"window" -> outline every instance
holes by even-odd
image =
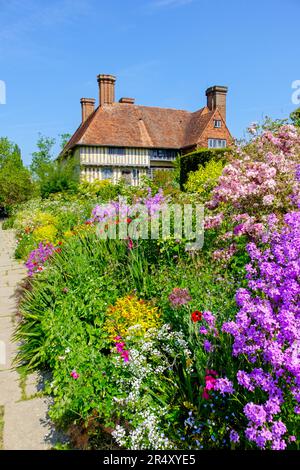
[[[121,147],[109,147],[108,150],[109,155],[125,155],[126,151],[126,149]]]
[[[221,128],[221,120],[214,120],[214,127],[217,128]]]
[[[121,175],[122,179],[125,183],[130,184],[132,183],[132,174],[131,170],[128,170],[126,169],[121,171]]]
[[[112,168],[106,167],[101,169],[101,173],[102,179],[112,179],[113,175],[113,171]]]
[[[227,143],[225,139],[216,139],[210,138],[212,139],[208,139],[208,148],[225,148]]]
[[[150,159],[155,160],[174,160],[176,156],[176,152],[174,150],[156,149],[152,149],[154,150],[150,150]]]
[[[135,167],[132,171],[132,173],[133,179],[137,179],[138,181],[139,177],[139,169],[135,169]]]

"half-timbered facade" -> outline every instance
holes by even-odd
[[[226,100],[227,88],[218,86],[211,87],[206,91],[207,105],[196,112],[164,108],[135,105],[133,98],[121,98],[119,102],[115,102],[115,77],[108,75],[97,76],[99,87],[99,105],[95,110],[95,99],[89,98],[81,98],[82,118],[81,124],[63,150],[60,157],[64,158],[68,155],[75,155],[80,165],[81,179],[91,182],[97,179],[115,182],[124,179],[134,186],[138,185],[142,176],[147,175],[151,177],[157,169],[164,170],[173,169],[173,162],[178,154],[183,154],[191,151],[199,147],[207,147],[216,148],[231,145],[232,139],[226,124]]]

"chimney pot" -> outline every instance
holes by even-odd
[[[93,98],[81,98],[80,103],[81,103],[82,117],[82,122],[83,124],[94,111],[95,109],[95,99]]]
[[[216,85],[211,87],[206,90],[207,102],[207,106],[211,112],[218,108],[224,120],[226,121],[226,97],[228,89],[228,87],[224,86],[218,86]]]
[[[98,74],[97,79],[99,87],[99,105],[102,106],[107,104],[110,105],[114,103],[115,101],[115,85],[116,77],[112,75],[106,74]]]
[[[126,97],[122,97],[121,99],[120,97],[119,103],[132,104],[134,104],[135,100],[134,98]]]

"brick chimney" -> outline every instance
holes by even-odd
[[[120,97],[119,103],[132,104],[134,104],[135,100],[134,98],[126,97],[122,97],[121,99]]]
[[[226,97],[228,89],[227,87],[223,86],[212,86],[206,90],[207,102],[207,107],[212,111],[213,111],[217,108],[219,109],[222,116],[225,121],[226,121]]]
[[[115,99],[115,85],[116,77],[112,75],[102,74],[101,74],[97,76],[97,79],[99,87],[99,105],[102,106],[106,104],[110,105],[110,104],[114,103]]]
[[[83,124],[94,111],[95,109],[95,99],[93,98],[81,98],[80,103],[81,103],[82,117],[82,122]]]

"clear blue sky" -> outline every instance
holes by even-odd
[[[28,165],[39,132],[50,137],[66,132],[73,133],[80,121],[80,97],[98,97],[96,77],[97,73],[111,73],[117,75],[116,96],[133,96],[139,104],[194,110],[205,105],[205,89],[213,84],[228,85],[228,124],[234,136],[241,137],[250,122],[260,120],[266,114],[275,117],[286,117],[296,106],[291,102],[293,80],[300,79],[299,38],[300,0],[159,0],[0,0],[0,79],[6,83],[7,104],[0,106],[0,136],[7,136],[21,147],[24,160]]]

